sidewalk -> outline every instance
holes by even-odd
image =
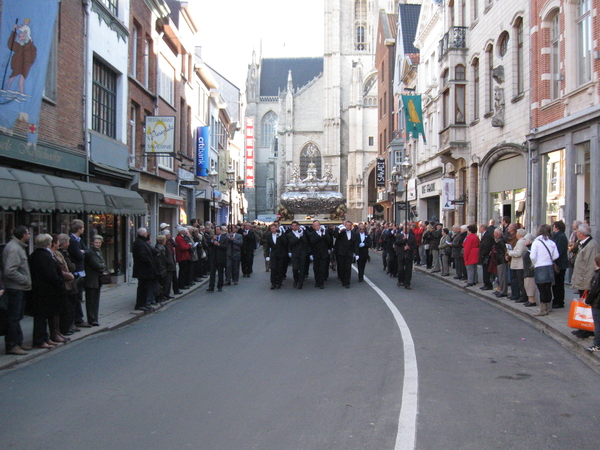
[[[465,288],[465,282],[453,279],[455,273],[451,268],[449,277],[441,277],[438,272],[434,274],[422,266],[413,266],[416,271],[463,290],[467,293],[488,301],[506,310],[531,324],[540,331],[547,334],[557,341],[564,347],[571,351],[586,364],[596,372],[600,374],[600,355],[585,350],[593,344],[593,338],[578,339],[570,332],[575,329],[567,327],[571,301],[578,296],[569,285],[565,285],[565,308],[552,310],[547,316],[534,316],[539,307],[524,307],[522,303],[516,303],[506,298],[497,298],[492,291],[480,291],[481,283],[469,288]],[[478,279],[482,279],[481,272]]]
[[[111,331],[136,321],[146,314],[154,313],[134,310],[137,286],[137,279],[132,282],[103,286],[100,297],[99,318],[100,327],[84,328],[70,336],[71,342],[60,344],[56,348],[60,348],[73,342],[102,332]],[[3,344],[0,356],[0,371],[31,360],[54,350],[55,349],[33,349],[23,356],[9,355],[4,353]],[[174,296],[175,298],[167,302],[163,302],[154,307],[154,311],[160,310],[199,288],[208,282],[207,277],[181,294]],[[33,318],[26,315],[21,322],[25,345],[31,345],[32,340]]]

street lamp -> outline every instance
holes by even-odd
[[[215,190],[218,185],[217,181],[218,179],[218,172],[216,172],[213,167],[213,169],[208,173],[208,176],[210,181],[210,185],[212,189],[212,203],[213,209],[212,222],[216,224],[216,213],[215,194]]]
[[[409,161],[408,156],[406,156],[400,166],[401,175],[404,180],[405,196],[405,224],[407,227],[408,221],[408,212],[409,208],[408,201],[408,181],[412,174],[412,166]]]
[[[232,213],[233,209],[232,190],[235,184],[235,172],[231,164],[226,172],[226,179],[229,191],[229,224],[232,224]]]
[[[390,184],[392,188],[393,194],[393,222],[397,224],[396,215],[396,201],[397,189],[400,181],[401,175],[400,171],[399,171],[397,166],[394,166],[392,171],[390,175],[391,175]]]

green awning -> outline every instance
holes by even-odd
[[[49,175],[43,175],[43,176],[52,188],[54,193],[55,203],[55,209],[61,212],[70,212],[75,213],[84,211],[84,207],[82,195],[80,190],[73,182],[73,180]]]
[[[56,205],[53,189],[41,174],[14,169],[8,169],[14,178],[18,181],[21,193],[22,203],[22,208],[26,211],[38,210],[42,212],[50,212],[54,210]]]
[[[22,208],[22,200],[20,187],[18,182],[6,167],[0,167],[0,182],[2,186],[0,190],[0,207],[8,210]]]
[[[83,201],[83,210],[88,213],[97,214],[103,214],[108,212],[109,208],[106,203],[104,193],[99,189],[98,185],[77,180],[73,180],[74,185],[79,188]]]
[[[147,214],[147,207],[145,201],[137,192],[126,189],[103,185],[97,185],[104,194],[106,202],[108,206],[109,212],[118,215],[143,215]]]

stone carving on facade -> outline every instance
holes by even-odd
[[[505,123],[504,118],[505,102],[504,93],[504,89],[500,87],[496,86],[494,89],[494,113],[492,117],[492,127],[503,127]]]

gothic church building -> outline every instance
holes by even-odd
[[[309,162],[316,163],[318,177],[322,176],[325,166],[329,166],[346,200],[348,220],[359,221],[367,219],[369,212],[369,189],[376,190],[368,183],[378,155],[378,140],[377,69],[375,65],[375,50],[380,9],[390,13],[397,13],[397,2],[386,0],[324,0],[324,53],[323,57],[287,58],[257,58],[255,53],[248,68],[246,87],[247,107],[245,116],[254,118],[254,170],[255,189],[245,189],[248,202],[248,217],[252,219],[275,214],[282,194],[295,166],[300,168],[300,176],[304,179]]]

